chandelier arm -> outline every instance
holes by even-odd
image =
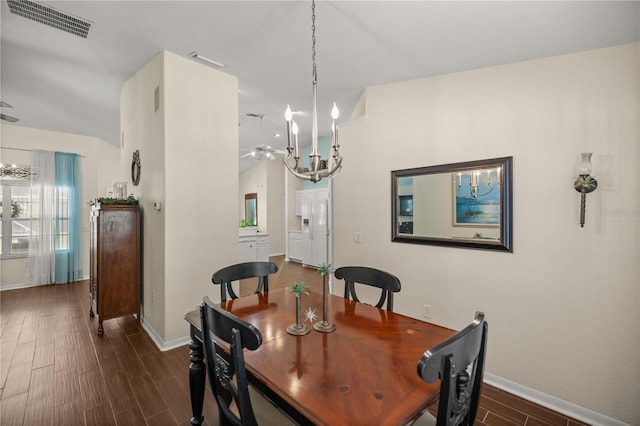
[[[336,163],[333,169],[330,170],[324,173],[326,178],[331,178],[334,176],[341,170],[342,158],[340,158]]]
[[[288,170],[294,175],[299,178],[308,180],[308,176],[298,172],[298,171],[293,168],[285,161],[284,162],[284,163]]]
[[[489,194],[494,190],[492,189],[486,192],[481,194],[477,194],[476,198],[477,197],[480,197],[485,196]]]

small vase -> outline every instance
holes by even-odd
[[[286,329],[287,333],[294,335],[304,335],[310,332],[310,327],[305,324],[301,323],[301,298],[299,292],[296,295],[296,323],[289,325]]]

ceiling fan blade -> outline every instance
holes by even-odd
[[[254,156],[255,158],[255,151],[250,151],[252,152],[249,152],[240,156],[240,158],[244,158]]]
[[[7,102],[1,101],[0,102],[0,107],[5,108],[13,108],[12,105],[8,104]]]
[[[0,120],[3,120],[12,123],[18,122],[19,120],[20,119],[10,116],[0,113]]]

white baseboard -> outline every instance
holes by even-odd
[[[145,321],[143,317],[141,322],[142,326],[149,335],[158,348],[162,351],[166,351],[180,347],[190,342],[190,336],[186,336],[166,342],[162,339],[156,331]]]
[[[569,402],[560,399],[497,376],[485,372],[484,377],[484,382],[546,408],[594,426],[629,426],[628,424],[596,412]]]
[[[17,283],[19,284],[12,284],[1,286],[0,287],[0,291],[22,289],[39,286],[42,284]],[[84,277],[80,280],[88,280],[91,278],[88,276],[82,276]],[[61,284],[68,284],[66,283],[58,283]]]
[[[39,286],[37,285],[25,283],[21,283],[19,284],[15,284],[5,285],[1,287],[0,286],[0,291],[12,290],[29,288]]]

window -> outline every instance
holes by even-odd
[[[30,235],[32,227],[32,221],[37,221],[39,208],[37,204],[39,199],[38,194],[31,195],[33,191],[38,191],[37,187],[31,187],[28,181],[8,181],[1,181],[0,202],[0,217],[2,222],[1,231],[2,243],[0,249],[1,258],[16,258],[28,256]],[[56,213],[55,238],[55,251],[69,250],[69,188],[65,186],[57,186],[55,194],[55,209]],[[33,229],[39,229],[35,225]]]
[[[70,188],[67,186],[56,186],[55,192],[56,208],[56,212],[55,241],[54,239],[55,246],[55,250],[59,251],[64,250],[69,250],[69,198]]]
[[[30,227],[31,204],[31,189],[28,182],[14,181],[2,181],[0,196],[0,214],[2,222],[1,230],[2,244],[0,250],[1,258],[22,257],[27,257],[31,226]]]

